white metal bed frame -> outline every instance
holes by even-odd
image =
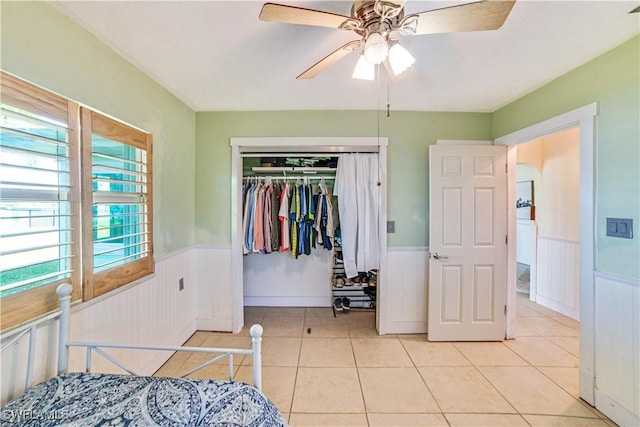
[[[25,384],[25,389],[32,387],[33,375],[33,369],[37,327],[59,318],[58,357],[57,370],[58,376],[68,371],[69,347],[86,348],[85,371],[90,372],[93,351],[102,356],[131,375],[138,375],[103,350],[109,348],[156,351],[181,351],[188,352],[209,353],[218,355],[179,377],[183,378],[228,356],[229,380],[233,380],[233,354],[253,355],[252,369],[253,373],[253,386],[261,391],[261,345],[263,329],[261,325],[255,324],[250,329],[252,344],[251,349],[164,346],[136,345],[109,343],[83,342],[69,341],[70,309],[72,286],[68,284],[60,284],[56,290],[60,303],[60,310],[50,314],[28,324],[13,330],[2,336],[3,345],[0,350],[2,352],[20,340],[24,335],[29,334],[29,343]]]

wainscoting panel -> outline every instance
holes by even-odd
[[[539,304],[561,313],[579,321],[580,260],[579,256],[580,246],[579,242],[566,240],[543,237],[539,236],[537,247],[537,271],[536,302]]]
[[[426,333],[427,327],[428,249],[423,247],[389,247],[388,252],[388,271],[384,285],[388,296],[387,317],[387,333]]]
[[[182,345],[196,329],[195,318],[196,290],[194,250],[190,248],[156,260],[154,275],[150,278],[128,286],[121,292],[117,292],[93,303],[79,306],[77,312],[72,311],[70,340],[159,345]],[[142,374],[153,374],[172,353],[160,355],[147,352],[133,352],[125,350],[112,350],[108,353],[130,364],[131,368]],[[79,370],[83,368],[84,355],[80,349],[70,353],[70,370]],[[109,363],[96,356],[94,361],[96,370],[117,372],[117,368],[109,367]],[[180,291],[179,286],[180,277],[184,283],[184,290]]]
[[[640,281],[596,272],[595,282],[596,302],[596,373],[596,408],[620,425],[640,425]]]
[[[154,274],[88,302],[75,305],[71,311],[70,340],[75,341],[108,342],[175,346],[182,345],[196,330],[195,314],[196,308],[195,252],[191,247],[156,259]],[[2,378],[2,404],[23,391],[28,347],[28,336],[24,336],[22,340],[4,353],[1,360]],[[55,375],[57,361],[57,350],[58,322],[54,321],[38,329],[34,365],[34,384]],[[154,353],[144,351],[111,350],[107,352],[141,375],[151,375],[171,356],[172,352]],[[85,350],[71,349],[68,368],[72,371],[84,371]],[[101,357],[94,354],[92,359],[94,369],[103,372],[122,372],[114,366]],[[179,278],[184,280],[184,291],[179,290]]]
[[[196,260],[196,278],[198,285],[197,308],[197,326],[199,330],[232,332],[232,291],[231,268],[231,247],[214,247],[200,246],[196,248],[197,253]]]
[[[517,257],[517,262],[531,266],[535,248],[536,228],[534,222],[529,220],[518,219],[516,227],[517,239],[517,247],[516,251]]]
[[[244,270],[243,274],[244,286],[244,306],[302,306],[331,307],[331,252],[324,249],[312,250],[311,255],[300,255],[297,259],[293,258],[289,252],[266,254],[253,254],[244,256]]]

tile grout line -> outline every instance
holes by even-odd
[[[595,419],[603,419],[598,413],[594,412],[594,408],[582,401],[582,399],[575,397],[563,386],[550,377],[541,370],[541,366],[534,365],[534,364],[512,349],[508,346],[505,346],[508,348],[528,363],[538,372],[558,387],[573,399],[591,411],[591,412],[598,417]],[[538,316],[530,316],[533,317],[540,317],[544,319],[549,319],[561,325],[570,329],[575,330],[574,328],[558,320],[553,318],[551,314],[543,313],[530,306],[536,304],[532,302],[532,304],[528,304],[527,308],[541,314]],[[534,338],[541,338],[552,345],[564,352],[579,359],[580,358],[549,339],[549,336],[539,335]],[[558,368],[565,368],[560,366],[545,366],[543,367]],[[593,419],[595,418],[581,417],[577,418]],[[526,414],[529,415],[545,415],[543,414]],[[562,415],[554,415],[558,417]],[[578,334],[578,341],[580,338]],[[571,366],[566,368],[572,368]]]
[[[303,344],[304,338],[304,327],[306,320],[306,314],[307,310],[305,307],[305,310],[302,322],[302,335],[300,338],[300,344],[296,366],[296,372],[294,380],[292,394],[291,401],[289,409],[289,422],[293,411],[293,405],[295,398],[296,390],[298,381],[298,377],[300,368],[300,363]]]
[[[358,365],[358,360],[356,356],[354,347],[353,342],[353,338],[351,335],[351,329],[349,324],[349,342],[351,347],[352,353],[354,360],[355,369],[357,377],[363,404],[365,418],[369,427],[371,424],[369,417],[369,413],[367,409],[367,406],[364,394],[364,390],[363,388]]]
[[[408,356],[412,363],[413,367],[424,384],[436,405],[440,413],[447,423],[448,426],[452,426],[449,420],[446,416],[436,398],[435,395],[430,388],[425,378],[422,376],[418,367],[405,346],[402,339],[398,338],[402,347]]]
[[[483,366],[478,366],[472,363],[472,365],[476,370],[491,386],[513,409],[519,417],[520,416],[530,427],[531,425],[526,419],[520,411],[507,397],[507,396],[502,393],[497,387],[479,368]],[[530,363],[526,359],[522,359],[528,363]],[[485,367],[494,367],[492,366],[484,366]],[[528,367],[533,367],[532,365]],[[511,366],[506,366],[509,367]]]

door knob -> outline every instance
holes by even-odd
[[[450,258],[446,256],[440,256],[436,251],[433,255],[433,258],[437,260],[447,260]]]

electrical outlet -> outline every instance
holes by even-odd
[[[184,280],[185,279],[181,278],[179,280],[179,291],[183,291],[184,289]]]
[[[395,233],[395,221],[387,221],[387,233]]]

